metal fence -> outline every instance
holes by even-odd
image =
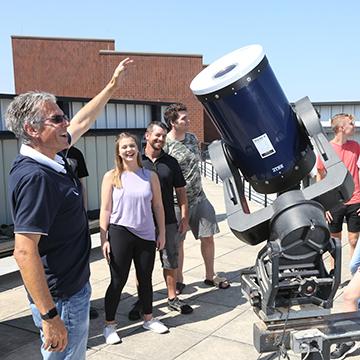
[[[241,177],[245,196],[249,201],[253,201],[265,207],[272,204],[276,196],[275,194],[269,195],[265,194],[261,194],[255,191],[251,186],[249,182],[248,183],[242,175]],[[201,161],[201,172],[202,176],[210,179],[217,184],[222,182],[222,181],[216,172],[210,160],[204,159],[206,160]]]

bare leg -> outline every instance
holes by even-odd
[[[357,241],[358,241],[359,234],[358,232],[354,233],[352,232],[348,232],[348,240],[350,247],[350,260],[352,257],[353,256]]]
[[[163,273],[165,281],[167,287],[168,297],[170,299],[174,299],[176,296],[176,279],[177,269],[163,269]]]
[[[180,241],[179,243],[178,254],[178,267],[176,273],[176,281],[182,283],[183,283],[184,279],[183,278],[183,273],[184,255],[184,241]]]
[[[213,235],[208,237],[206,237],[200,238],[201,244],[201,251],[205,266],[205,278],[212,281],[215,275],[214,266],[214,264],[215,248]]]
[[[358,301],[360,297],[360,271],[356,271],[354,275],[349,284],[345,288],[343,297],[344,299],[344,310],[347,311],[358,311]]]

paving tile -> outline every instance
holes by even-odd
[[[191,230],[190,232],[189,230],[186,235],[186,237],[184,241],[184,249],[187,250],[187,248],[190,252],[194,249],[197,249],[199,245],[199,240],[196,240],[192,234]]]
[[[240,284],[237,282],[233,282],[229,288],[223,289],[211,288],[211,290],[199,295],[195,300],[200,301],[210,304],[217,304],[227,306],[233,308],[242,308],[245,304],[247,308],[251,306],[250,305],[241,288]]]
[[[187,331],[177,328],[171,328],[169,333],[165,334],[156,334],[150,331],[140,329],[122,340],[124,341],[116,347],[110,346],[106,347],[102,352],[105,354],[104,359],[107,359],[108,354],[114,354],[124,356],[124,358],[140,360],[147,360],[151,359],[162,360],[169,360],[177,358],[183,353],[190,349],[204,338],[204,335],[193,331]]]
[[[229,233],[229,234],[221,236],[214,236],[216,257],[218,257],[220,249],[224,249],[228,251],[225,252],[227,253],[234,250],[243,248],[247,245],[239,239],[235,237],[232,233]]]
[[[227,257],[226,256],[226,261],[230,264],[236,265],[238,268],[242,268],[252,266],[255,264],[258,252],[265,244],[266,243],[262,243],[256,246],[251,246],[247,245],[247,246],[236,249],[231,252],[230,251]],[[219,261],[223,261],[223,259],[219,259]]]
[[[91,352],[87,352],[86,357],[86,359],[97,360],[104,360],[102,359],[111,360],[130,360],[134,358],[124,357],[120,355],[119,354],[99,351],[93,351]]]
[[[221,359],[232,360],[274,360],[278,358],[273,356],[273,353],[265,354],[260,355],[252,345],[251,345],[236,341],[220,338],[214,335],[208,337],[184,353],[175,359],[178,360],[217,360]],[[294,355],[292,352],[288,352],[289,360],[298,360],[300,359],[299,355]]]
[[[100,259],[90,263],[90,267],[91,275],[90,279],[94,282],[100,281],[106,279],[110,278],[109,277],[110,271],[109,273],[109,268],[106,261],[104,259]]]
[[[22,352],[24,357],[24,352],[20,349],[24,346],[37,341],[39,342],[39,338],[38,334],[15,327],[0,323],[0,352],[1,356],[7,356],[14,351],[18,352]]]
[[[94,349],[87,349],[86,354],[86,359],[87,359],[94,355],[98,353],[99,352]]]
[[[14,314],[24,311],[29,308],[29,303],[25,289],[23,286],[20,286],[15,288],[3,291],[0,294],[0,321]]]
[[[40,350],[41,342],[38,336],[37,335],[37,339],[26,344],[21,346],[17,347],[14,346],[12,351],[6,354],[3,354],[1,358],[3,360],[24,360],[25,357],[26,359],[27,360],[37,360],[41,359],[41,355]]]
[[[185,329],[191,331],[196,331],[208,335],[222,327],[222,326],[235,318],[243,312],[241,309],[229,307],[217,304],[211,304],[196,299],[191,304],[194,310],[193,313],[186,316],[173,312],[169,314],[173,316],[166,319],[166,324],[172,327],[181,327],[181,329]]]
[[[186,250],[185,249],[185,254],[183,271],[184,277],[188,272],[188,271],[198,267],[202,270],[203,273],[205,273],[205,268],[200,253],[200,248],[196,248],[196,254],[192,253],[192,254],[186,252]]]
[[[14,271],[0,276],[0,295],[2,291],[12,289],[23,285],[22,279],[19,271]],[[6,263],[5,265],[1,264],[1,268],[2,267],[6,268]],[[5,259],[1,259],[2,262]]]
[[[1,324],[25,330],[27,330],[34,333],[38,333],[38,329],[37,328],[34,324],[30,308],[27,309],[27,310],[19,312],[20,313],[12,314],[10,315],[3,320],[2,319]]]
[[[259,355],[254,348],[250,345],[221,338],[214,336],[209,336],[201,342],[187,351],[177,358],[177,360],[220,360],[218,359],[234,360],[257,359]]]
[[[37,334],[36,340],[30,342],[26,344],[15,348],[10,352],[6,354],[1,352],[1,360],[24,360],[24,356],[26,353],[26,360],[39,360],[41,357],[40,350],[41,342]],[[92,349],[88,349],[86,353],[86,358],[88,358],[92,355],[97,353],[97,351]],[[104,359],[104,355],[102,353],[98,353],[99,357],[96,359]],[[119,357],[115,357],[112,359],[122,359]]]
[[[260,321],[255,314],[249,304],[241,314],[214,332],[213,335],[219,337],[230,340],[237,341],[251,345],[253,344],[253,326],[254,322]]]

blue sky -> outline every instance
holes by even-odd
[[[312,101],[321,101],[360,100],[359,88],[360,84],[360,21],[360,2],[353,0],[336,1],[332,0],[322,1],[260,0],[256,1],[230,0],[214,1],[210,0],[154,1],[136,0],[125,2],[121,0],[85,1],[81,0],[43,1],[7,0],[0,5],[0,93],[14,93],[11,35],[34,36],[112,39],[116,40],[116,50],[120,51],[203,54],[205,63],[210,63],[229,52],[246,45],[257,43],[263,46],[272,68],[286,95],[291,102],[308,95]]]

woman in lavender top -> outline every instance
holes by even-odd
[[[111,281],[105,296],[105,319],[104,336],[108,345],[122,342],[116,331],[115,315],[119,303],[122,290],[128,278],[132,260],[134,261],[139,287],[139,296],[143,306],[144,319],[143,328],[159,333],[163,333],[168,331],[167,327],[158,320],[152,316],[152,275],[156,249],[161,250],[165,244],[165,228],[164,213],[159,180],[155,172],[150,171],[142,167],[138,148],[135,136],[128,133],[121,133],[117,138],[115,146],[115,168],[107,172],[103,178],[101,194],[100,227],[100,234],[103,254],[109,264],[111,276]],[[156,222],[155,230],[154,217]]]

